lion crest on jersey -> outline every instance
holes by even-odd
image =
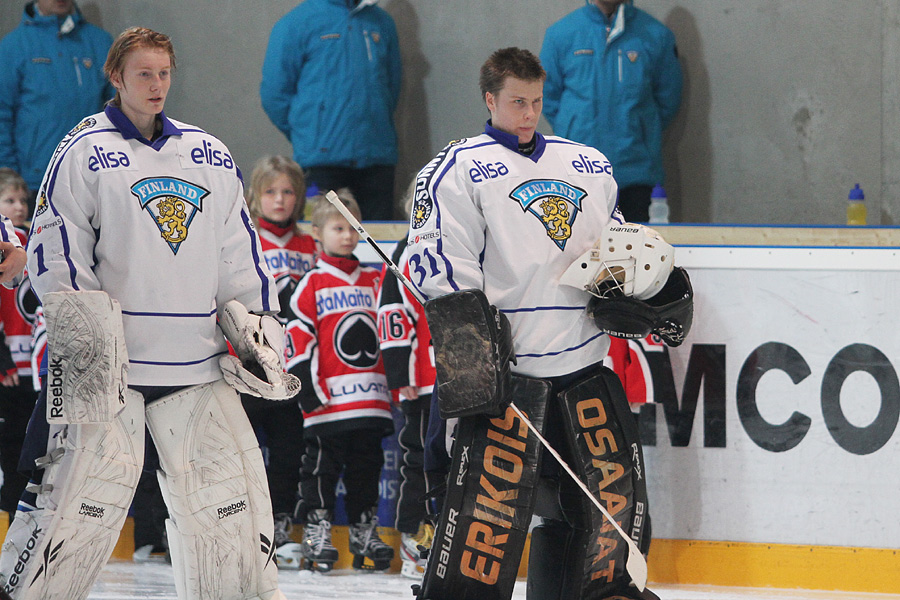
[[[180,246],[187,238],[190,225],[197,213],[202,212],[202,201],[210,192],[198,185],[176,178],[168,177],[145,178],[131,186],[132,193],[139,201],[142,209],[147,211],[158,229],[162,238],[176,255]]]
[[[549,238],[563,251],[571,235],[577,215],[581,210],[582,202],[587,192],[564,181],[542,179],[528,181],[518,186],[510,193],[509,197],[519,203],[523,211],[531,213],[542,223]]]

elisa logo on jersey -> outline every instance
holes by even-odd
[[[379,345],[375,321],[371,314],[364,312],[352,312],[343,316],[335,328],[333,341],[336,355],[345,364],[354,368],[364,370],[373,368],[379,361]]]
[[[191,160],[198,165],[207,164],[214,167],[222,167],[229,170],[234,168],[234,163],[231,155],[226,152],[213,148],[209,141],[203,140],[202,145],[191,149],[190,154]]]
[[[473,167],[469,169],[469,174],[470,178],[473,183],[479,183],[507,175],[509,171],[508,167],[501,162],[489,163],[491,162],[484,163],[477,160],[472,160]]]
[[[566,182],[558,180],[531,180],[515,188],[509,197],[519,203],[523,210],[532,214],[542,223],[548,235],[561,250],[565,249],[566,244],[572,233],[572,229],[578,213],[581,211],[582,201],[587,195],[585,191]]]
[[[187,237],[191,223],[198,212],[202,212],[202,200],[209,194],[208,190],[184,180],[169,177],[145,178],[131,186],[132,193],[139,201],[142,209],[146,210],[159,230],[161,236],[175,255]]]
[[[94,145],[92,148],[93,151],[88,160],[88,169],[93,172],[131,166],[131,162],[127,154],[121,151],[107,151],[101,146]]]
[[[603,174],[612,175],[612,169],[611,165],[608,161],[592,160],[583,154],[579,153],[576,159],[571,162],[572,167],[578,174],[597,175]]]

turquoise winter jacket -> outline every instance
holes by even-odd
[[[659,21],[627,2],[609,20],[591,0],[586,0],[585,5],[553,24],[546,32],[540,58],[547,73],[543,113],[553,128],[555,134],[600,149],[612,163],[614,176],[620,188],[631,185],[663,183],[662,152],[662,132],[675,116],[681,102],[682,73],[677,54],[674,34]]]
[[[37,189],[54,150],[65,134],[86,116],[100,111],[104,103],[115,94],[102,72],[112,39],[109,34],[85,21],[77,7],[68,25],[65,18],[39,16],[32,1],[25,6],[20,25],[0,41],[0,167],[9,167],[19,172],[33,190]]]
[[[339,166],[362,168],[374,165],[394,165],[397,160],[397,145],[393,117],[401,88],[401,64],[396,27],[390,14],[375,5],[378,0],[305,0],[276,23],[272,30],[263,66],[260,93],[263,108],[271,120],[291,141],[295,160],[304,168],[315,166]]]

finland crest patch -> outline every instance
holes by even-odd
[[[160,231],[161,237],[170,247],[174,254],[177,254],[179,247],[186,239],[191,223],[198,212],[202,212],[202,200],[209,194],[208,190],[186,181],[170,177],[157,177],[144,179],[131,186],[131,190],[141,204],[141,208],[147,211]]]
[[[586,191],[563,181],[540,179],[526,182],[518,186],[510,193],[509,197],[518,202],[524,211],[529,212],[541,221],[548,235],[561,250],[565,249],[566,244],[572,233],[572,228],[578,213],[581,209],[582,200],[587,195]]]

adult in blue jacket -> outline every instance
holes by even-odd
[[[0,41],[0,162],[0,167],[9,167],[19,172],[26,181],[34,197],[37,192],[45,170],[60,139],[86,115],[100,112],[105,101],[113,97],[114,91],[104,76],[103,65],[112,42],[111,35],[87,22],[73,0],[36,0],[25,5],[20,25]]]
[[[628,222],[648,222],[650,198],[653,184],[663,184],[662,133],[674,117],[680,105],[682,89],[682,72],[678,59],[674,34],[663,24],[625,0],[585,0],[585,6],[576,10],[549,27],[546,32],[540,57],[547,74],[544,90],[544,114],[557,135],[597,148],[610,159],[619,190],[619,207]]]
[[[351,188],[366,220],[384,220],[393,218],[394,167],[397,161],[397,144],[393,118],[401,87],[401,63],[395,23],[387,12],[376,6],[378,0],[305,0],[276,23],[271,33],[262,71],[260,91],[263,108],[271,120],[292,142],[294,159],[307,170],[307,179],[322,189]]]

